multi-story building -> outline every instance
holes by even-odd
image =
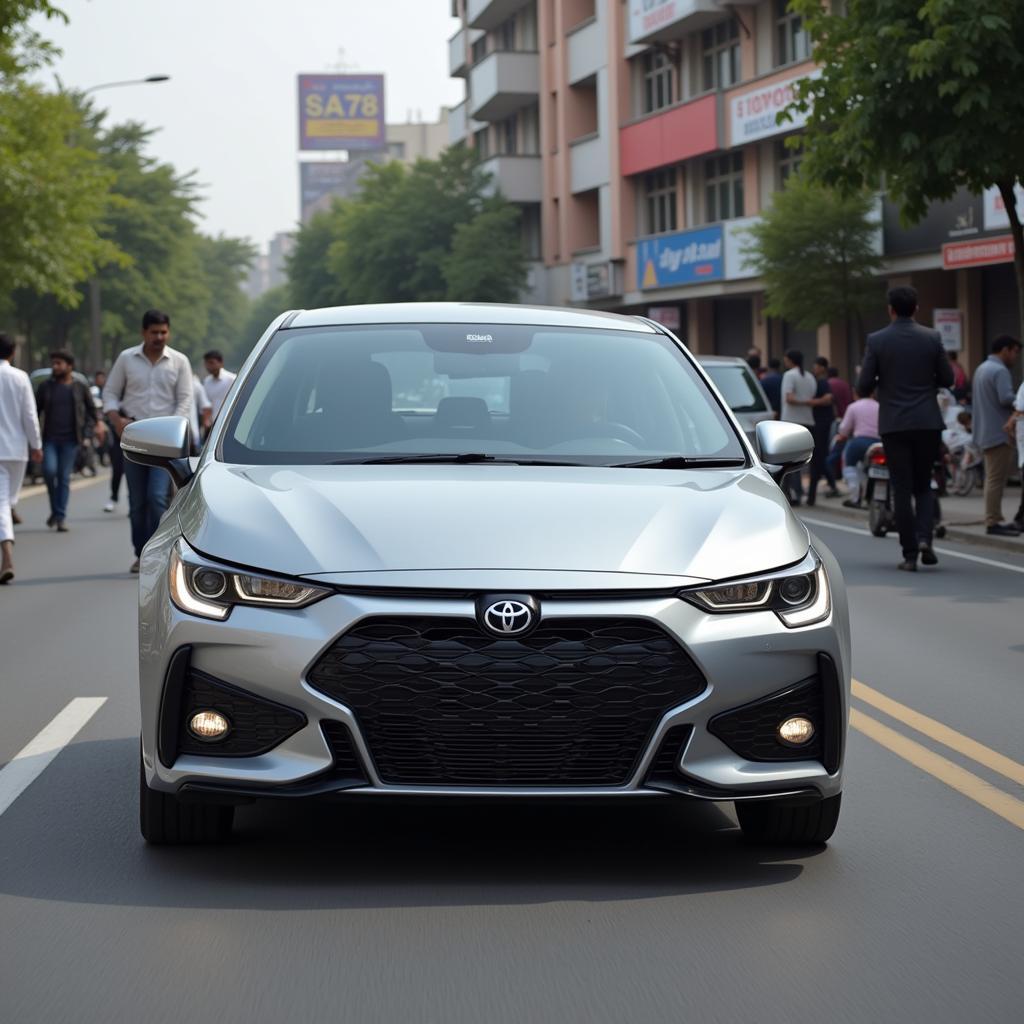
[[[744,252],[748,228],[800,164],[801,150],[785,144],[801,127],[798,121],[779,125],[775,117],[791,100],[794,81],[816,73],[807,32],[786,0],[728,3],[723,0],[453,0],[452,12],[463,24],[449,42],[450,72],[466,80],[466,99],[449,118],[451,141],[473,145],[504,194],[523,208],[524,243],[532,262],[528,300],[646,313],[679,330],[697,351],[742,355],[753,345],[776,356],[790,346],[825,355],[847,368],[860,357],[861,340],[848,343],[841,323],[804,332],[764,314],[764,287]],[[911,282],[920,289],[922,322],[958,309],[969,363],[979,361],[984,337],[1016,324],[1012,268],[965,269],[962,263],[1005,258],[1005,245],[949,251],[945,260],[963,268],[944,271],[942,244],[956,239],[960,215],[945,206],[934,208],[929,220],[950,221],[950,237],[901,230],[891,208],[879,201],[878,247],[888,247],[875,327],[884,321],[884,284]],[[983,219],[978,198],[977,231],[983,235],[999,218]]]

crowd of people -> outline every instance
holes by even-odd
[[[14,527],[22,522],[16,509],[28,462],[40,463],[51,509],[45,525],[59,533],[66,533],[71,476],[87,446],[99,452],[111,465],[109,497],[103,509],[110,514],[118,508],[122,480],[127,482],[131,539],[135,557],[129,572],[138,573],[140,551],[155,531],[171,497],[171,480],[165,472],[123,459],[119,436],[130,421],[177,414],[189,418],[194,455],[200,446],[224,402],[236,375],[225,369],[222,353],[213,349],[204,354],[205,377],[194,373],[187,357],[169,346],[171,331],[170,316],[158,310],[149,310],[142,316],[142,343],[122,351],[108,373],[97,371],[92,386],[76,371],[73,353],[59,349],[50,354],[51,374],[33,390],[29,375],[11,364],[17,348],[12,338],[0,333],[0,585],[14,580]]]
[[[931,486],[935,464],[943,458],[961,470],[983,470],[986,534],[1016,538],[1024,532],[1024,487],[1020,506],[1011,521],[1003,520],[1003,494],[1015,465],[1024,474],[1024,384],[1015,390],[1011,373],[1021,354],[1021,340],[1002,334],[992,342],[989,354],[970,381],[954,352],[946,352],[938,332],[916,323],[917,295],[912,287],[897,287],[888,292],[890,326],[869,336],[853,390],[824,356],[817,357],[808,371],[801,351],[794,349],[762,366],[760,350],[752,349],[747,357],[778,419],[807,426],[815,441],[805,490],[803,474],[792,473],[783,484],[792,505],[815,505],[819,485],[824,479],[827,497],[841,497],[836,478],[840,472],[848,493],[842,504],[855,508],[863,506],[865,456],[872,445],[883,441],[893,488],[896,518],[904,549],[903,568],[915,568],[919,555],[923,564],[936,564],[931,545],[933,505]]]

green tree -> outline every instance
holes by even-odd
[[[331,210],[316,217],[299,231],[296,248],[288,265],[293,298],[298,305],[444,300],[455,296],[497,301],[513,298],[525,279],[524,259],[518,232],[518,211],[499,196],[493,195],[489,176],[479,168],[475,153],[461,146],[446,150],[438,160],[418,160],[410,169],[399,163],[369,166],[359,196],[335,203]]]
[[[223,350],[227,361],[233,369],[241,365],[273,320],[280,314],[294,308],[297,304],[292,302],[288,284],[282,284],[265,292],[250,302],[247,314],[234,346]]]
[[[520,210],[505,201],[489,201],[476,217],[456,226],[450,252],[442,262],[447,299],[458,301],[514,302],[526,282],[526,269],[520,233]]]
[[[861,315],[878,302],[877,276],[881,263],[876,244],[878,225],[870,220],[875,199],[866,192],[844,194],[812,183],[799,175],[790,178],[785,189],[775,195],[773,204],[750,230],[752,244],[746,251],[765,280],[768,315],[781,317],[803,328],[815,328],[824,323],[843,321],[850,338],[852,325],[856,323],[862,336]]]
[[[1017,86],[1024,71],[1024,3],[1012,0],[848,0],[843,14],[833,13],[819,0],[791,0],[790,7],[801,14],[815,43],[813,56],[822,69],[820,77],[805,80],[798,88],[798,107],[808,112],[808,154],[802,169],[815,180],[851,193],[882,182],[909,222],[923,218],[930,201],[948,199],[963,185],[975,193],[996,185],[1005,203],[1015,247],[1015,261],[1024,335],[1024,234],[1014,202],[1014,184],[1024,171],[1024,135],[1017,128],[1024,120],[1024,94]]]
[[[53,46],[27,27],[27,22],[32,16],[41,15],[49,19],[57,19],[67,22],[65,13],[46,0],[0,0],[0,84],[6,79],[11,79],[49,60],[55,53]]]
[[[201,347],[202,351],[217,349],[227,356],[245,347],[241,336],[249,314],[249,301],[242,289],[244,278],[256,255],[256,249],[249,241],[220,235],[213,237],[198,235],[199,264],[209,296],[207,326]],[[202,355],[198,345],[195,355]]]
[[[117,263],[122,257],[114,243],[102,237],[97,227],[107,207],[111,175],[89,149],[69,143],[81,130],[82,119],[69,96],[48,93],[19,81],[0,88],[0,239],[0,279],[6,289],[28,288],[40,293],[52,293],[62,304],[74,306],[81,300],[77,286],[104,262]]]

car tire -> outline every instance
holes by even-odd
[[[231,836],[234,812],[234,806],[181,801],[172,794],[150,788],[147,784],[140,757],[140,830],[147,843],[156,845],[209,844],[223,842]]]
[[[835,830],[839,817],[842,793],[808,804],[797,804],[784,800],[765,800],[737,801],[735,805],[738,819],[745,838],[755,843],[797,845],[819,845],[827,842]]]

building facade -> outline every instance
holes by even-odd
[[[452,11],[462,26],[449,41],[450,74],[466,81],[466,100],[450,113],[450,140],[472,145],[504,194],[523,209],[524,246],[531,261],[530,286],[524,300],[644,313],[679,331],[696,351],[742,356],[753,345],[774,356],[793,346],[849,369],[861,356],[862,338],[846,338],[842,324],[804,332],[764,314],[764,287],[744,253],[746,231],[800,164],[801,151],[786,142],[801,131],[799,121],[779,126],[775,116],[791,102],[794,82],[816,73],[807,32],[785,0],[733,3],[716,0],[453,0]],[[878,244],[885,259],[877,317],[868,317],[867,330],[885,323],[885,286],[910,282],[920,289],[922,322],[942,321],[952,345],[959,330],[967,366],[978,363],[987,337],[1016,327],[1016,294],[1011,266],[987,263],[1007,258],[998,213],[990,197],[975,199],[975,224],[958,227],[962,203],[936,205],[920,231],[902,229],[890,205],[878,200]]]

